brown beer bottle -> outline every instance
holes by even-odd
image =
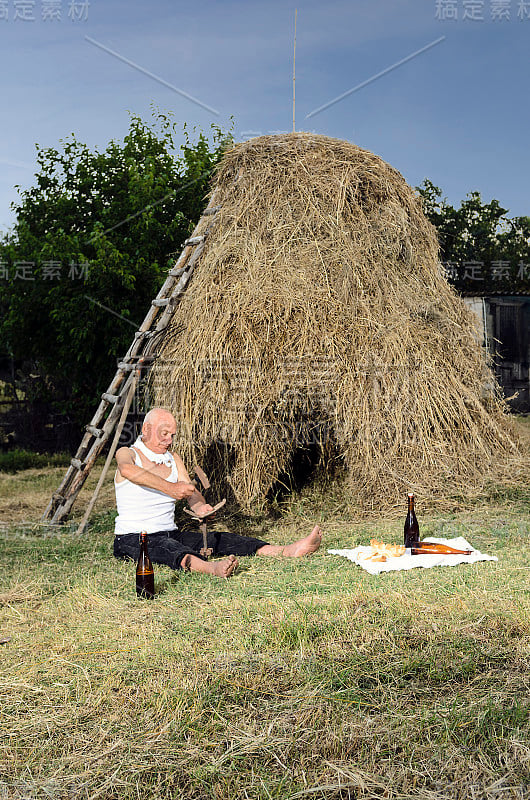
[[[420,539],[418,522],[414,510],[414,494],[409,492],[408,495],[408,511],[404,526],[404,544],[406,548],[411,548],[414,543],[418,543]]]
[[[136,592],[138,597],[149,599],[153,599],[155,595],[154,582],[154,569],[148,553],[147,540],[147,532],[140,532],[140,551],[136,571]]]
[[[416,542],[412,545],[411,552],[412,555],[427,554],[459,554],[468,555],[472,554],[473,550],[466,550],[456,549],[444,544],[427,542]]]

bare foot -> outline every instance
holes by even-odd
[[[230,555],[225,559],[221,561],[206,561],[192,554],[188,554],[182,560],[181,565],[184,570],[203,573],[226,578],[230,577],[238,565],[238,561],[234,555]]]
[[[238,565],[238,561],[234,555],[230,555],[227,559],[220,561],[210,562],[212,569],[211,575],[212,574],[218,577],[222,577],[226,578],[230,577]]]
[[[301,557],[313,553],[320,547],[322,540],[322,532],[319,526],[317,524],[308,536],[284,547],[282,555],[289,557]]]

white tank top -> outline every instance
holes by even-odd
[[[176,501],[172,498],[157,490],[135,484],[127,479],[117,482],[115,476],[114,481],[118,514],[115,521],[115,534],[139,533],[145,530],[148,534],[158,531],[175,529],[174,514]],[[174,459],[171,454],[172,465],[170,474],[165,480],[175,484],[178,480],[178,470]],[[135,465],[142,467],[142,463],[138,454],[135,450]]]

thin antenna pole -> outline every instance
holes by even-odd
[[[297,13],[297,9],[295,9],[294,37],[293,65],[293,134],[295,131],[295,71],[296,49],[296,35]]]

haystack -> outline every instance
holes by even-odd
[[[257,138],[234,147],[224,157],[213,189],[221,208],[191,284],[176,311],[171,329],[152,372],[153,402],[171,408],[180,424],[176,443],[189,463],[206,463],[219,481],[223,477],[243,508],[261,500],[291,472],[304,451],[343,479],[344,495],[363,507],[383,508],[401,500],[408,489],[432,498],[479,491],[487,474],[495,475],[509,459],[517,458],[517,443],[477,337],[474,317],[446,281],[439,266],[437,234],[423,214],[420,201],[399,172],[372,153],[350,143],[311,134],[290,134]]]

